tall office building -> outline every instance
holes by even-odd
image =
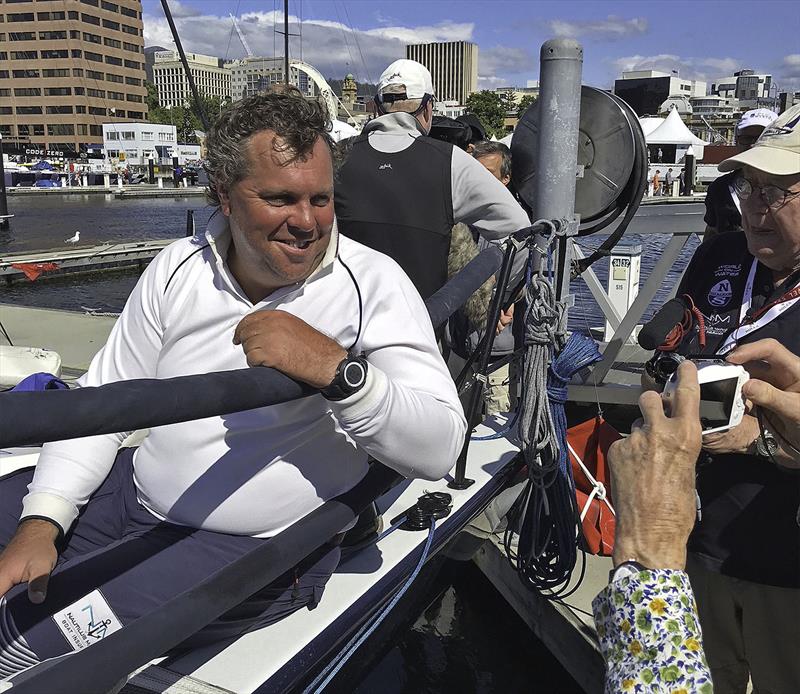
[[[163,51],[154,53],[153,78],[157,91],[160,106],[168,108],[189,105],[191,96],[191,92],[188,81],[177,51]],[[187,62],[199,94],[209,97],[231,98],[231,69],[221,58],[193,53],[186,53]]]
[[[36,0],[17,0],[0,5],[0,125],[7,151],[25,147],[63,153],[67,157],[103,143],[102,123],[123,120],[145,121],[147,115],[141,7],[141,0]]]
[[[468,96],[477,89],[478,45],[465,41],[406,45],[406,58],[422,63],[431,73],[436,99],[440,101],[453,101],[464,105]]]
[[[231,97],[234,102],[253,95],[267,91],[272,85],[284,83],[284,57],[271,58],[250,56],[227,64],[231,74]],[[305,97],[313,97],[315,93],[314,84],[307,74],[294,66],[290,65],[289,72],[289,82],[298,89]]]

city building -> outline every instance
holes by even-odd
[[[101,144],[103,137],[101,124],[111,119],[142,121],[147,118],[141,0],[62,0],[58,2],[16,0],[0,5],[0,128],[4,140],[4,150],[8,153],[41,151],[45,156],[75,158]]]
[[[453,101],[464,105],[468,96],[477,89],[478,45],[465,41],[406,45],[406,58],[422,63],[431,73],[436,99],[443,101]]]
[[[161,52],[167,51],[167,48],[160,46],[149,46],[144,48],[145,73],[146,79],[149,83],[154,83],[153,70],[153,66],[155,62],[155,54]]]
[[[800,91],[792,91],[788,92],[781,92],[778,98],[779,112],[782,113],[796,104],[800,103]]]
[[[153,74],[153,81],[156,87],[160,106],[167,108],[189,105],[191,95],[190,87],[177,51],[162,51],[154,53]],[[220,58],[194,53],[186,53],[187,62],[199,94],[206,97],[231,98],[231,70]]]
[[[227,64],[231,76],[230,87],[230,96],[233,101],[238,101],[249,96],[265,92],[274,84],[284,83],[284,58],[247,57]],[[290,65],[289,72],[289,82],[308,98],[315,95],[313,82],[306,73]]]
[[[709,94],[737,99],[742,111],[758,108],[768,108],[776,110],[779,102],[777,85],[773,82],[772,75],[764,73],[756,73],[751,69],[744,69],[734,73],[732,77],[725,77],[712,81],[709,90]]]
[[[662,104],[671,96],[683,96],[688,98],[696,96],[704,96],[706,92],[706,82],[697,80],[686,80],[681,78],[675,73],[669,74],[665,72],[649,70],[623,72],[622,77],[614,82],[614,94],[620,97],[631,106],[638,116],[654,115],[658,113]]]
[[[177,126],[159,124],[126,122],[128,123],[103,123],[103,142],[106,158],[112,166],[146,166],[151,158],[155,164],[169,165],[173,163],[173,158],[177,157],[181,165],[201,159],[201,145],[177,143]]]

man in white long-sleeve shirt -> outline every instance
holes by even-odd
[[[19,473],[0,480],[0,648],[0,680],[48,658],[81,649],[159,606],[358,482],[366,472],[368,454],[409,477],[440,479],[456,460],[466,426],[456,392],[439,352],[423,301],[401,269],[389,258],[338,235],[333,209],[333,159],[327,119],[320,107],[293,93],[254,97],[236,104],[222,116],[207,138],[211,196],[218,207],[204,236],[178,241],[163,251],[144,272],[110,336],[81,381],[83,387],[136,378],[162,378],[264,365],[321,389],[319,396],[234,414],[154,428],[138,449],[118,450],[125,433],[47,444],[34,474]],[[226,619],[201,632],[195,643],[227,637],[274,621],[299,608],[314,605],[339,559],[338,547],[329,543]],[[76,627],[85,605],[105,629]]]

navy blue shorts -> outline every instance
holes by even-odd
[[[59,546],[59,560],[50,580],[45,602],[40,605],[29,603],[26,585],[17,586],[6,595],[9,613],[18,630],[41,660],[78,650],[53,617],[96,590],[122,626],[156,610],[167,601],[204,580],[216,571],[255,548],[264,539],[223,534],[189,528],[160,521],[145,509],[136,498],[132,466],[133,449],[122,449],[107,478],[92,496]],[[304,607],[313,608],[320,599],[326,582],[338,565],[340,554],[339,546],[326,544],[264,589],[187,640],[181,647],[191,648],[218,642],[273,623]],[[0,479],[0,550],[7,544],[17,527],[22,507],[21,501],[32,478],[33,469],[24,469]]]

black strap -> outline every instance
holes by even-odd
[[[165,294],[172,280],[180,268],[197,253],[205,249],[210,247],[210,244],[205,244],[191,253],[190,255],[183,259],[173,271],[168,279],[164,289]]]

